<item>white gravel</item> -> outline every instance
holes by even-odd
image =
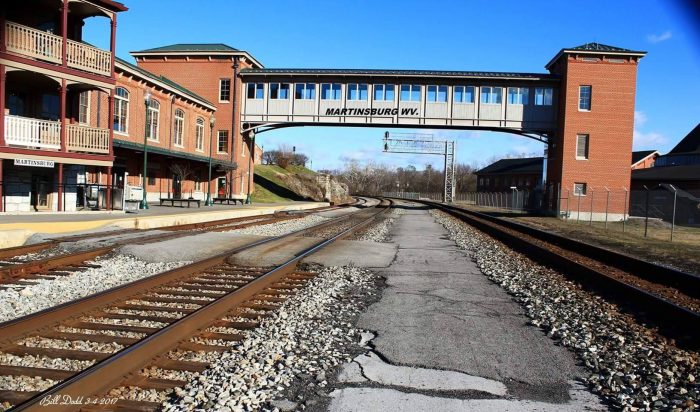
[[[219,411],[234,411],[272,409],[269,402],[292,384],[295,378],[306,376],[311,379],[311,385],[323,388],[327,384],[325,372],[339,363],[350,361],[351,357],[346,348],[358,341],[359,332],[352,327],[351,321],[357,315],[362,297],[372,294],[374,275],[364,270],[351,267],[325,268],[309,285],[287,301],[271,316],[262,320],[259,328],[242,332],[247,336],[235,349],[212,358],[218,361],[184,388],[177,388],[174,395],[163,404],[165,411],[187,411],[196,410]]]
[[[108,289],[181,266],[190,262],[154,263],[147,263],[130,256],[118,255],[113,257],[99,258],[87,263],[101,265],[97,268],[91,268],[81,272],[77,272],[51,280],[39,279],[35,285],[27,286],[21,291],[7,289],[0,291],[0,322],[13,319]]]
[[[305,217],[287,221],[262,225],[228,231],[227,233],[233,233],[245,235],[272,236],[279,236],[303,229],[319,224],[329,219],[315,215],[310,215]]]
[[[617,410],[662,410],[685,411],[695,410],[700,402],[700,357],[697,352],[681,350],[652,330],[638,324],[630,317],[619,312],[617,307],[586,291],[556,272],[533,262],[524,256],[510,250],[502,244],[441,212],[433,212],[434,216],[447,228],[452,239],[469,253],[484,273],[514,296],[525,309],[533,325],[538,326],[552,338],[575,352],[590,372],[587,383],[593,391],[610,401]]]

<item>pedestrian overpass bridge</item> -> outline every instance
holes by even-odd
[[[361,126],[499,131],[520,134],[545,142],[557,131],[557,97],[561,77],[551,74],[452,71],[268,69],[243,69],[240,73],[243,84],[240,119],[243,132],[258,132],[292,126]]]

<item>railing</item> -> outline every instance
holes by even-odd
[[[98,153],[109,153],[109,130],[105,129],[76,125],[67,125],[67,139],[66,146],[67,150],[83,152]]]
[[[60,64],[62,60],[62,50],[63,40],[60,36],[8,21],[6,25],[6,47],[8,51],[17,53],[34,58]],[[67,66],[74,68],[111,77],[112,70],[111,63],[111,52],[69,39],[67,43]]]
[[[47,149],[60,149],[60,122],[42,120],[10,115],[5,115],[5,140],[7,145],[14,145]]]
[[[39,59],[57,63],[61,63],[62,53],[62,38],[56,35],[11,22],[6,22],[6,46],[7,50]]]
[[[111,52],[103,50],[78,42],[72,40],[68,40],[67,45],[67,62],[68,66],[82,70],[101,74],[107,76],[111,76]]]

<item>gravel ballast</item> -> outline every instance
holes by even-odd
[[[374,294],[375,276],[364,270],[352,267],[331,267],[324,270],[296,295],[284,303],[271,317],[263,319],[258,328],[244,332],[245,338],[238,347],[220,356],[216,363],[184,388],[177,388],[172,397],[164,402],[163,406],[165,411],[182,411],[201,410],[224,411],[274,409],[273,403],[301,378],[306,388],[322,392],[327,383],[326,374],[332,367],[351,360],[350,348],[359,340],[360,332],[352,326],[352,322],[359,312],[366,298]],[[295,399],[298,403],[304,399]]]
[[[117,255],[112,257],[100,257],[87,263],[100,266],[50,280],[46,279],[36,279],[36,284],[26,286],[20,291],[9,289],[0,291],[0,322],[6,321],[30,314],[51,307],[114,287],[159,273],[184,265],[190,262],[146,263],[132,256],[122,255]]]
[[[305,217],[281,222],[267,224],[228,231],[225,233],[232,233],[244,235],[273,236],[279,236],[316,225],[329,219],[316,215],[310,215]]]
[[[631,317],[620,312],[617,307],[584,290],[555,271],[538,264],[469,226],[441,212],[433,211],[433,215],[450,233],[450,237],[473,258],[482,271],[493,281],[507,290],[525,309],[533,325],[539,327],[549,336],[576,353],[590,373],[587,382],[590,388],[617,408],[627,410],[662,410],[689,411],[697,408],[700,391],[700,359],[697,353],[680,349],[653,331],[638,324]]]

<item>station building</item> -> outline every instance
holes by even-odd
[[[87,102],[91,93],[99,93],[107,103],[102,109],[111,116],[112,104],[116,82],[114,69],[117,14],[127,10],[123,4],[110,0],[32,1],[20,0],[5,0],[0,15],[0,197],[0,211],[61,210],[75,210],[78,184],[84,182],[87,169],[98,170],[110,176],[114,158],[111,142],[113,133],[110,121],[97,126],[88,126]],[[91,18],[105,18],[109,20],[109,30],[102,34],[109,39],[110,50],[104,50],[85,43],[82,38],[84,21]]]
[[[217,154],[227,157],[237,168],[226,171],[226,181],[221,183],[227,187],[225,196],[247,194],[253,190],[253,179],[254,159],[250,156],[253,152],[254,138],[241,134],[241,125],[239,120],[241,111],[240,103],[244,92],[240,72],[245,69],[264,67],[251,55],[245,51],[239,50],[224,44],[175,44],[145,50],[132,52],[138,66],[153,73],[169,78],[213,103],[216,109],[216,118],[214,129]]]

